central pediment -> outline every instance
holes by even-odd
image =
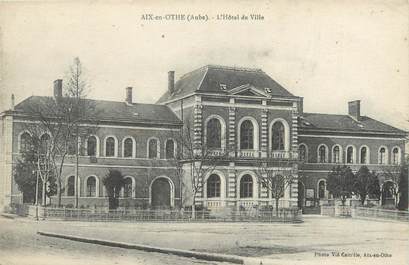
[[[268,88],[262,89],[255,87],[254,86],[249,84],[245,84],[232,89],[228,91],[228,94],[234,95],[245,96],[264,97],[271,97],[270,93],[268,92]]]

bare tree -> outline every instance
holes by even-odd
[[[389,166],[383,166],[380,173],[380,176],[383,180],[382,190],[381,191],[382,201],[385,199],[384,196],[386,192],[386,188],[390,189],[389,190],[392,194],[394,198],[394,203],[395,207],[397,207],[399,203],[400,191],[399,186],[400,178],[402,167],[401,165],[391,165]],[[389,182],[392,184],[387,187],[385,187],[387,182]]]
[[[46,153],[39,157],[43,161],[39,161],[39,165],[43,167],[39,172],[49,172],[46,174],[53,174],[56,179],[57,185],[57,190],[58,206],[61,206],[61,197],[63,189],[62,182],[62,175],[65,162],[68,155],[76,155],[77,158],[76,175],[78,179],[78,157],[80,153],[80,138],[90,134],[96,130],[95,105],[93,101],[85,99],[86,84],[82,77],[82,67],[79,59],[76,57],[67,77],[68,81],[64,88],[64,93],[53,97],[46,97],[38,98],[29,105],[27,109],[36,123],[30,123],[26,124],[26,129],[33,137],[37,137],[40,141],[44,134],[49,136]]]
[[[194,138],[194,131],[191,127],[189,121],[185,121],[184,126],[179,132],[174,135],[179,147],[176,155],[175,153],[174,165],[176,168],[176,175],[182,183],[182,188],[186,189],[190,189],[192,208],[192,218],[195,218],[195,206],[198,193],[203,190],[204,181],[205,177],[213,172],[226,154],[224,150],[212,148],[202,141],[199,144]],[[189,198],[185,197],[181,199],[184,203],[188,202]],[[209,137],[216,137],[220,138],[220,135],[217,136],[209,135]],[[208,132],[213,134],[215,132]]]
[[[262,187],[266,188],[268,192],[272,194],[272,198],[275,202],[276,217],[278,215],[279,201],[284,196],[287,189],[294,181],[295,177],[294,176],[293,162],[289,159],[279,159],[275,161],[268,158],[263,159],[258,159],[256,167],[255,174],[259,183],[261,183]]]

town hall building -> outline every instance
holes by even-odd
[[[75,176],[75,156],[69,156],[63,170],[64,193],[61,200],[64,205],[72,205],[77,194],[81,205],[88,207],[107,207],[108,201],[103,179],[109,169],[116,169],[126,176],[126,184],[121,192],[120,207],[164,207],[177,208],[191,204],[191,166],[187,161],[183,166],[183,174],[179,175],[177,157],[184,147],[179,137],[184,128],[191,128],[193,145],[200,151],[207,150],[210,157],[217,157],[217,165],[206,165],[213,168],[198,179],[199,189],[194,202],[207,208],[232,207],[256,207],[274,204],[271,193],[257,178],[258,161],[269,161],[271,167],[281,168],[292,174],[294,180],[287,188],[283,197],[280,201],[281,207],[302,207],[315,206],[326,202],[331,197],[326,188],[326,177],[335,165],[348,165],[355,171],[364,164],[371,170],[380,171],[386,167],[398,166],[404,161],[406,132],[361,114],[360,100],[346,103],[344,114],[328,114],[303,112],[303,98],[292,94],[262,70],[246,68],[207,65],[181,76],[176,82],[173,70],[168,73],[168,89],[155,104],[145,104],[134,102],[132,96],[132,88],[126,88],[125,102],[93,100],[98,112],[98,129],[95,134],[88,135],[79,141],[83,147],[79,159],[79,182]],[[23,202],[23,196],[13,180],[13,168],[25,145],[25,139],[31,135],[25,129],[25,124],[34,122],[29,107],[40,103],[43,97],[31,96],[1,114],[0,156],[0,206]],[[57,79],[54,85],[54,97],[61,97],[62,81]]]

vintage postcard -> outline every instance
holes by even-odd
[[[1,1],[0,6],[0,265],[169,264],[275,264],[279,265],[314,264],[409,264],[408,166],[409,162],[409,4],[406,0],[351,1],[319,0],[219,1],[159,1]]]

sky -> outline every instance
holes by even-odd
[[[86,70],[87,81],[91,88],[89,98],[124,101],[126,87],[133,86],[134,102],[153,103],[167,90],[167,71],[174,70],[177,79],[185,73],[208,64],[261,68],[274,79],[295,95],[304,97],[304,111],[309,112],[347,114],[347,101],[361,99],[361,114],[409,131],[409,72],[408,31],[409,21],[407,1],[302,1],[292,0],[287,1],[175,1],[155,1],[149,4],[139,1],[106,2],[101,1],[79,2],[14,2],[0,3],[0,111],[10,108],[10,98],[13,93],[17,103],[32,95],[52,95],[52,84],[55,79],[63,78],[74,58],[79,57]],[[142,20],[144,13],[162,17],[167,14],[208,15],[208,21],[196,21]],[[243,15],[260,14],[264,20],[217,20],[217,14]]]

